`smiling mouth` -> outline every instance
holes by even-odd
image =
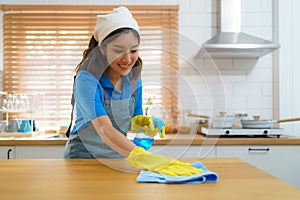
[[[119,63],[119,67],[123,69],[128,69],[132,66],[130,65],[120,65]]]

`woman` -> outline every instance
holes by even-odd
[[[77,67],[73,93],[76,109],[76,118],[75,125],[69,136],[69,140],[66,147],[65,158],[88,158],[127,157],[129,163],[132,167],[154,171],[166,174],[175,175],[199,173],[198,169],[192,167],[188,164],[180,162],[172,158],[151,154],[142,148],[137,146],[131,141],[127,139],[126,134],[130,127],[131,120],[133,116],[141,116],[138,121],[144,122],[142,107],[142,88],[140,75],[142,67],[142,60],[139,58],[138,49],[140,43],[139,26],[127,8],[123,7],[119,7],[110,14],[102,16],[98,16],[94,34],[90,41],[88,49],[84,52],[82,60]]]

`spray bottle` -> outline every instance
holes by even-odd
[[[146,150],[149,150],[152,145],[154,141],[154,137],[158,134],[159,134],[159,138],[164,138],[165,136],[165,122],[160,119],[153,116],[151,117],[153,121],[154,127],[153,131],[147,131],[143,130],[136,133],[135,137],[133,140],[134,144],[135,144],[138,146],[142,147]]]

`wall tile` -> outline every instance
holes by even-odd
[[[267,68],[272,69],[272,63],[273,65],[272,60],[272,56],[273,56],[271,52],[270,54],[268,54],[260,58],[257,63],[257,67],[260,68]]]
[[[76,3],[76,5],[90,5],[92,2],[92,0],[77,0]]]
[[[191,40],[198,44],[200,50],[201,47],[201,44],[205,41],[208,36],[207,35],[207,29],[203,28],[196,27],[190,26],[192,27],[182,27],[180,30],[180,34],[182,34],[187,37]],[[189,48],[188,46],[187,49]]]
[[[227,110],[226,111],[231,114],[240,113],[247,113],[246,96],[242,96],[240,95],[238,96],[230,96],[226,98],[226,105]]]
[[[212,25],[212,18],[211,14],[207,13],[199,13],[197,14],[188,14],[189,19],[188,24],[192,26],[209,27],[213,26]]]
[[[35,0],[35,4],[49,4],[49,0]],[[52,3],[51,0],[50,2]]]
[[[224,81],[224,89],[226,97],[230,97],[230,96],[234,95],[234,85],[236,85],[232,83],[228,83]]]
[[[241,3],[245,5],[243,8],[244,9],[246,9],[242,11],[251,12],[256,12],[258,13],[262,11],[262,2],[265,0],[242,0],[242,2]]]
[[[148,0],[132,0],[134,1],[133,5],[149,5],[150,4]]]
[[[192,0],[188,1],[189,3],[189,9],[190,7],[189,12],[192,13],[196,13],[194,14],[201,13],[206,13],[211,10],[211,1],[203,0]]]
[[[179,28],[181,28],[183,26],[187,26],[189,22],[189,15],[185,14],[179,14],[178,18],[179,22]]]
[[[267,95],[271,96],[273,93],[273,84],[270,82],[266,82],[268,83],[262,83],[262,95]]]
[[[247,70],[247,80],[249,83],[254,82],[272,82],[272,69],[262,68],[254,68],[251,70]]]
[[[253,109],[253,112],[256,109],[272,109],[272,96],[263,96],[259,95],[257,96],[247,96],[247,108],[250,109],[248,110]]]
[[[5,4],[21,4],[21,0],[2,0],[2,3]]]
[[[121,4],[121,0],[105,0],[105,5],[120,5]]]
[[[249,83],[245,82],[241,83],[241,82],[234,85],[234,94],[237,96],[241,95],[244,96],[258,96],[262,94],[262,92],[261,83]]]
[[[189,4],[190,6],[190,1],[182,0],[178,0],[179,10],[179,15],[183,15],[181,14],[184,13],[184,15],[190,12],[190,8]]]
[[[222,78],[225,83],[225,84],[230,83],[237,83],[235,84],[243,83],[247,82],[246,77],[246,70],[244,69],[234,69],[230,70],[224,70],[220,71]]]
[[[149,5],[163,5],[163,0],[148,0]],[[135,3],[138,5],[138,2]]]
[[[246,26],[262,26],[260,27],[267,26],[271,26],[272,24],[272,17],[271,13],[250,13],[246,15]]]
[[[98,5],[104,5],[106,0],[91,0],[91,4]]]
[[[63,5],[64,4],[64,0],[52,0],[54,1],[50,1],[49,4]]]
[[[63,2],[62,0],[63,4],[70,5],[76,5],[77,4],[77,0],[63,0]]]
[[[254,36],[258,37],[262,37],[262,27],[256,26],[253,26],[249,27],[242,27],[241,31]]]
[[[265,12],[272,12],[272,7],[273,5],[272,0],[263,0],[262,2],[261,0],[262,6],[262,11]]]
[[[162,5],[175,5],[179,3],[179,0],[162,0]],[[148,2],[150,3],[151,1],[151,0]]]
[[[261,28],[261,37],[266,38],[268,40],[272,41],[273,39],[273,31],[271,26],[269,27],[267,27]]]
[[[135,0],[121,0],[119,4],[122,5],[135,5],[137,1]],[[107,2],[108,4],[108,1]]]

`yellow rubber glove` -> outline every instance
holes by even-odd
[[[128,157],[128,162],[132,167],[140,169],[147,170],[155,172],[172,176],[177,176],[184,175],[188,176],[202,172],[203,172],[203,170],[193,167],[188,163],[184,163],[178,160],[171,157],[163,156],[152,154],[144,149],[144,148],[139,147],[135,147],[131,152],[129,156]]]
[[[154,124],[152,118],[148,116],[139,115],[134,117],[133,117],[131,121],[131,131],[136,133],[139,132],[143,131],[145,134],[151,137],[154,137],[159,132],[159,128],[158,127],[154,127]]]

